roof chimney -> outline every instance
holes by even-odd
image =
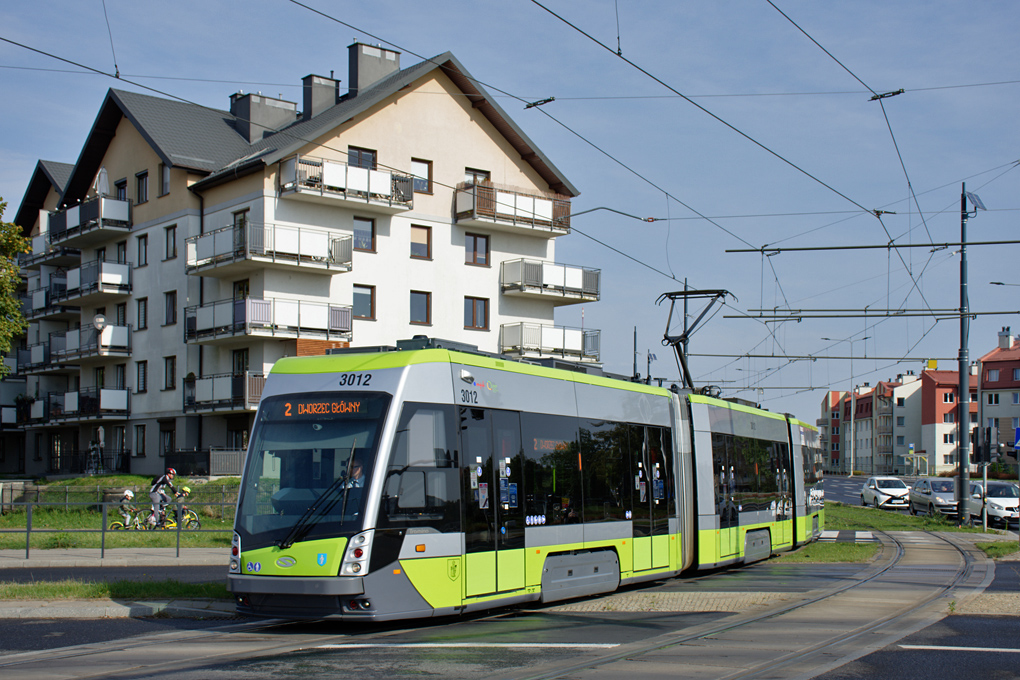
[[[1007,326],[1002,328],[998,335],[998,349],[1010,349],[1012,345],[1011,328]]]
[[[400,69],[399,60],[400,52],[356,42],[348,46],[349,52],[349,60],[348,97],[355,97],[363,90]]]
[[[302,78],[303,88],[303,102],[302,119],[307,120],[335,105],[339,99],[339,80],[311,74]]]
[[[243,94],[239,92],[230,96],[230,113],[236,117],[235,128],[250,144],[262,139],[267,134],[295,121],[297,113],[297,107],[296,103],[264,96],[260,94]]]

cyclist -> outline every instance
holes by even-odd
[[[125,527],[130,527],[132,523],[132,519],[135,511],[133,504],[134,494],[131,489],[126,489],[123,494],[117,509],[119,514],[122,518]]]
[[[153,526],[157,525],[157,521],[162,522],[164,507],[172,501],[164,490],[168,486],[176,495],[179,491],[174,487],[172,482],[176,475],[175,468],[167,468],[165,474],[155,480],[150,490],[149,496],[152,503],[152,513],[148,519],[148,523]]]

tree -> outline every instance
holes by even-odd
[[[2,218],[7,205],[0,196],[0,353],[5,355],[10,352],[13,338],[25,332],[27,324],[21,310],[21,300],[17,293],[21,283],[18,254],[30,252],[30,241],[21,234],[21,228],[12,223],[3,222]],[[6,365],[0,363],[0,379],[10,371]]]

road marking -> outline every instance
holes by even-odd
[[[921,645],[899,645],[901,649],[922,650],[947,651],[991,652],[1014,653],[1020,653],[1020,649],[997,648],[977,647],[947,646]]]
[[[455,643],[361,643],[327,644],[316,647],[322,649],[350,649],[383,648],[389,649],[398,648],[502,648],[525,649],[606,649],[618,647],[620,643],[608,643],[604,644],[594,643],[485,643],[471,642]]]

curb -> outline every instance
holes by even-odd
[[[226,618],[238,617],[234,603],[226,600],[200,600],[124,601],[98,599],[94,600],[58,600],[46,601],[40,600],[8,601],[0,602],[0,619],[57,619],[138,618],[158,617],[193,619]]]

